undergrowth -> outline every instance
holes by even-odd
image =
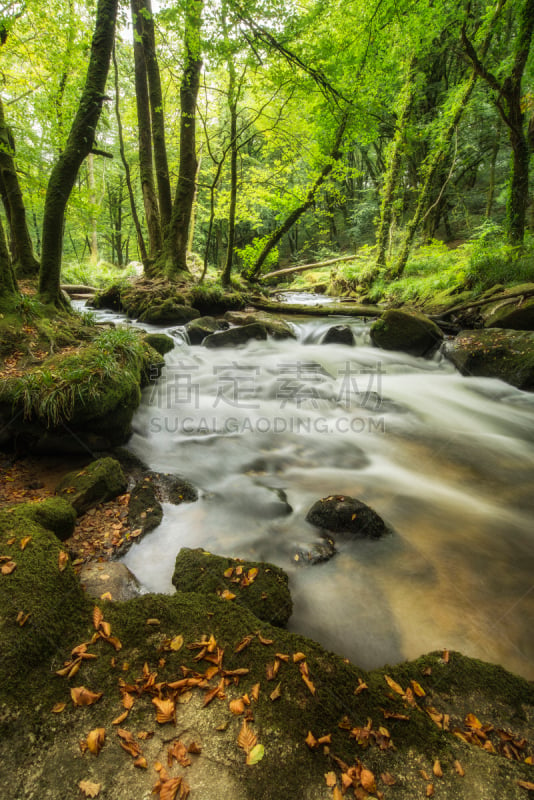
[[[110,263],[101,261],[96,264],[92,264],[88,262],[78,263],[67,263],[62,266],[62,282],[66,284],[80,284],[92,286],[96,288],[104,288],[112,284],[120,284],[129,282],[131,279],[139,276],[138,267],[133,263],[123,268],[117,267]]]

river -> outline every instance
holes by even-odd
[[[201,547],[216,554],[273,562],[288,571],[294,609],[288,628],[314,639],[366,669],[410,659],[430,650],[447,648],[497,663],[534,680],[534,525],[534,396],[493,379],[465,378],[437,354],[431,361],[380,350],[370,346],[368,324],[360,320],[300,318],[292,321],[298,340],[253,341],[237,349],[213,349],[189,345],[181,329],[172,330],[176,342],[161,379],[144,390],[142,403],[135,416],[129,448],[155,470],[180,474],[201,489],[198,503],[164,506],[165,516],[159,528],[132,547],[123,559],[148,591],[170,592],[175,556],[181,547]],[[304,521],[312,502],[332,493],[355,497],[374,507],[393,531],[379,540],[337,538],[338,553],[326,563],[309,565],[299,556],[322,541],[317,530]],[[320,343],[328,327],[341,322],[351,325],[357,342],[355,347]]]

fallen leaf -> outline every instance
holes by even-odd
[[[363,788],[368,792],[372,793],[376,791],[376,784],[374,775],[369,769],[363,768],[360,774],[360,782]]]
[[[278,684],[275,689],[271,692],[270,697],[271,701],[275,701],[281,697],[281,691],[280,686],[281,688],[281,683],[278,683]]]
[[[170,645],[170,649],[176,652],[178,652],[182,647],[184,643],[183,636],[181,635],[177,635],[171,640]]]
[[[52,707],[51,712],[54,713],[59,713],[63,712],[66,707],[66,703],[64,702],[58,702]]]
[[[18,623],[20,627],[24,626],[28,620],[31,614],[31,612],[26,613],[26,615],[23,611],[19,611],[16,618],[16,622]]]
[[[194,741],[192,741],[189,745],[187,749],[188,753],[195,754],[197,755],[201,753],[202,750],[201,745]]]
[[[333,800],[343,800],[343,796],[341,791],[338,786],[335,786],[333,790]]]
[[[257,744],[257,738],[253,731],[248,726],[247,721],[245,718],[244,720],[237,739],[238,746],[244,750],[247,756]]]
[[[4,575],[8,575],[12,573],[16,568],[17,565],[15,561],[10,560],[5,563],[3,563],[0,569],[1,573]]]
[[[358,678],[358,688],[357,686],[354,692],[355,695],[358,695],[363,691],[368,689],[368,686],[362,679]]]
[[[384,675],[385,680],[391,689],[401,696],[405,696],[405,693],[401,686],[396,682],[388,675]]]
[[[443,777],[443,772],[441,767],[440,762],[437,758],[433,765],[433,774],[437,777]]]
[[[76,706],[88,706],[94,704],[102,697],[103,693],[102,692],[94,693],[83,686],[71,688],[70,692],[73,703]]]
[[[329,771],[331,772],[325,773],[325,777],[326,785],[329,787],[333,787],[337,785],[337,780],[336,775],[333,771]]]
[[[236,646],[234,650],[235,653],[238,653],[245,649],[245,648],[249,646],[254,637],[252,635],[248,635],[245,637],[239,642]]]
[[[259,631],[258,633],[257,631],[257,638],[259,639],[260,643],[267,646],[273,644],[275,640],[264,638]]]
[[[94,606],[92,614],[92,619],[95,630],[98,630],[103,619],[103,614],[101,610],[98,606]]]
[[[311,750],[317,747],[318,747],[318,742],[311,731],[308,731],[307,738],[306,736],[305,742]]]
[[[388,772],[386,772],[381,774],[381,779],[383,783],[389,786],[392,786],[396,784],[396,779]]]
[[[20,550],[24,550],[31,540],[33,538],[30,536],[26,536],[21,539],[20,544]]]
[[[96,797],[99,793],[102,785],[87,780],[83,780],[78,783],[78,786],[85,796],[92,798]]]
[[[170,722],[175,722],[175,703],[171,698],[166,699],[152,698],[152,702],[156,707],[157,711],[156,716],[157,723],[164,724]]]
[[[87,749],[93,754],[98,755],[102,748],[105,740],[105,728],[96,728],[89,733],[86,740]]]
[[[518,786],[525,789],[529,791],[534,791],[534,783],[520,780],[518,781],[517,782]]]
[[[245,710],[245,704],[241,698],[230,701],[229,706],[231,713],[237,716],[242,714]]]
[[[246,764],[251,766],[256,764],[263,759],[264,755],[264,745],[260,744],[256,744],[250,751],[247,756]]]
[[[459,760],[455,760],[454,762],[454,766],[456,771],[459,776],[463,777],[465,776],[465,772],[462,765]]]
[[[100,596],[100,599],[105,600],[112,601],[112,594],[108,591],[107,591]]]
[[[233,567],[229,567],[229,568],[225,570],[223,574],[225,578],[231,578],[233,574],[234,570],[234,568]]]
[[[140,756],[136,759],[133,761],[134,767],[145,769],[148,769],[148,764],[146,759],[144,756]]]
[[[412,687],[414,692],[418,697],[422,697],[426,696],[426,692],[418,682],[414,680],[411,680]]]
[[[177,739],[168,750],[168,766],[171,767],[173,763],[173,759],[177,761],[181,766],[186,767],[191,765],[191,759],[189,758],[188,751],[184,743]]]
[[[126,710],[112,721],[111,725],[118,725],[122,723],[128,716],[129,712],[130,711]]]
[[[128,692],[124,692],[122,696],[122,704],[124,708],[129,710],[133,707],[135,700],[135,698],[129,693]]]
[[[228,590],[226,588],[220,595],[221,599],[226,600],[230,600],[228,601],[235,599],[236,595]]]
[[[65,551],[61,550],[59,553],[58,558],[58,567],[60,572],[63,572],[65,569],[69,560],[69,556],[68,555]]]
[[[432,797],[434,794],[434,786],[432,783],[428,783],[426,789],[426,797]]]
[[[301,661],[306,659],[306,655],[302,652],[298,652],[293,654],[292,658],[294,663],[297,663]]]

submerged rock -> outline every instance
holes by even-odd
[[[363,537],[378,538],[387,532],[386,525],[380,516],[371,508],[357,499],[345,496],[330,496],[317,501],[306,514],[306,521],[315,526],[328,531],[353,534]]]
[[[218,320],[210,316],[203,316],[191,321],[185,326],[189,340],[192,345],[201,344],[204,339],[211,334],[228,328],[228,324]]]
[[[443,339],[443,334],[439,327],[425,315],[419,312],[390,309],[383,313],[380,319],[373,322],[370,329],[371,339],[376,346],[387,350],[402,351],[415,356],[429,356],[440,345]]]
[[[269,563],[246,561],[218,556],[206,552],[201,549],[192,550],[187,548],[182,548],[177,556],[172,582],[179,592],[200,592],[204,594],[215,594],[225,600],[248,608],[257,618],[278,626],[286,626],[292,612],[292,601],[288,586],[288,576],[282,569]]]
[[[93,506],[113,499],[126,491],[128,483],[119,462],[112,458],[106,457],[95,461],[88,465],[85,469],[68,473],[61,481],[55,490],[58,495],[69,501],[79,516]]]
[[[498,378],[520,389],[527,390],[534,390],[534,332],[512,331],[494,328],[482,330],[464,330],[452,341],[444,345],[443,352],[463,375],[470,376]]]
[[[244,344],[252,339],[263,340],[267,339],[267,331],[264,325],[258,323],[254,323],[238,327],[234,327],[222,332],[214,333],[206,337],[203,341],[203,345],[210,348],[223,347],[232,347]]]
[[[157,496],[157,490],[151,477],[147,475],[143,480],[139,481],[134,487],[130,493],[130,497],[128,507],[128,523],[134,530],[140,530],[143,534],[149,532],[159,526],[163,517],[163,510]]]
[[[242,325],[261,324],[267,331],[267,333],[275,339],[296,338],[296,334],[288,322],[274,315],[259,311],[258,312],[230,311],[225,314],[225,319],[235,325]]]
[[[115,602],[122,602],[141,595],[141,587],[135,576],[124,563],[116,562],[92,562],[82,565],[78,577],[83,591],[89,596],[98,600],[105,594],[105,599]]]
[[[336,325],[329,328],[323,338],[321,344],[342,344],[352,346],[355,342],[353,333],[350,327],[346,325]]]
[[[305,565],[305,564],[314,565],[328,561],[333,558],[337,551],[333,537],[325,535],[322,541],[314,544],[309,549],[303,548],[299,549],[295,554],[294,559],[294,563]]]

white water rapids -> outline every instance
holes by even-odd
[[[192,481],[202,492],[198,502],[175,507],[165,503],[163,524],[130,549],[124,560],[147,590],[170,592],[175,557],[181,547],[200,547],[220,555],[273,562],[287,570],[295,609],[288,628],[313,638],[365,668],[401,661],[434,649],[449,648],[502,665],[529,678],[534,678],[534,525],[534,397],[496,380],[461,377],[449,363],[437,357],[430,361],[371,348],[365,323],[351,321],[358,343],[355,347],[319,343],[329,326],[347,320],[303,319],[294,323],[299,340],[254,341],[236,349],[189,346],[178,332],[176,348],[167,356],[163,378],[145,390],[128,447],[154,470],[176,473]],[[394,530],[378,541],[337,537],[338,553],[327,563],[306,566],[295,561],[295,554],[321,542],[320,533],[303,519],[314,501],[332,494],[349,495],[368,503]],[[292,511],[288,513],[279,490],[283,490]]]

